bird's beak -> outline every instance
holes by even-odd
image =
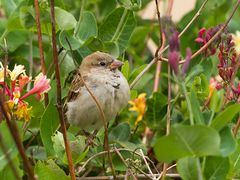
[[[118,60],[114,60],[110,65],[110,70],[114,70],[122,66],[123,64],[124,63]]]

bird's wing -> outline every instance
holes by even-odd
[[[77,97],[81,95],[81,90],[84,86],[84,83],[81,76],[80,72],[78,71],[74,78],[70,87],[70,89],[68,95],[67,101],[69,102],[74,101]],[[87,78],[83,76],[84,81]]]

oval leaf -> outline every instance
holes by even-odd
[[[229,106],[223,111],[212,121],[211,126],[212,127],[218,130],[218,131],[222,129],[225,125],[233,119],[236,114],[240,112],[240,104],[234,104]]]
[[[119,48],[119,54],[120,54],[127,48],[128,42],[136,24],[135,18],[133,12],[129,10],[123,8],[120,8],[116,9],[108,16],[100,27],[98,36],[102,41],[107,42],[115,42]]]
[[[59,123],[58,117],[58,113],[56,107],[52,104],[54,103],[50,102],[45,111],[42,117],[40,124],[40,133],[42,141],[46,151],[47,156],[54,156],[55,154],[53,146],[53,143],[51,138],[52,136],[56,131],[58,127]]]
[[[154,146],[155,153],[158,160],[166,162],[170,162],[187,156],[197,156],[218,155],[219,153],[220,141],[220,137],[216,130],[212,128],[205,126],[201,125],[189,126],[177,125],[172,127],[170,135],[159,138]]]
[[[80,42],[82,44],[84,44],[90,37],[94,38],[94,37],[96,38],[98,33],[97,24],[95,17],[92,12],[84,11],[80,20],[80,22],[78,22],[78,24],[75,29],[75,33],[74,33],[77,38]]]
[[[70,13],[66,11],[65,10],[58,7],[55,7],[55,14],[56,22],[60,30],[69,30],[75,28],[77,22],[74,16]]]

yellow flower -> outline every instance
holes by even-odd
[[[235,49],[237,54],[239,55],[240,53],[240,31],[237,31],[236,34],[234,34],[232,35]]]
[[[28,105],[28,103],[24,102],[26,103],[19,103],[17,107],[17,110],[13,113],[16,115],[18,119],[24,119],[25,121],[29,121],[31,118],[31,113],[32,107],[29,108]]]
[[[136,125],[142,120],[146,110],[146,93],[141,93],[137,98],[131,101],[129,101],[129,105],[130,104],[133,106],[129,108],[129,111],[134,111],[138,112],[138,116],[135,122],[135,126]]]
[[[215,90],[216,90],[216,87],[217,81],[213,78],[210,79],[209,90],[209,98],[211,98]]]
[[[7,100],[7,105],[10,111],[12,111],[14,107],[14,103],[15,104],[13,100],[9,100],[8,102]]]

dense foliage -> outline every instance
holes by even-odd
[[[117,175],[126,175],[138,177],[144,174],[149,178],[155,179],[166,174],[166,167],[169,167],[166,178],[180,177],[185,180],[205,179],[218,180],[240,178],[240,135],[238,131],[240,124],[240,84],[239,80],[240,48],[240,28],[239,20],[240,10],[236,9],[240,1],[236,0],[221,0],[197,1],[194,9],[183,17],[180,21],[174,24],[168,14],[161,13],[161,26],[157,19],[147,20],[142,18],[141,11],[152,1],[148,0],[55,0],[56,35],[63,105],[75,70],[83,58],[95,51],[108,52],[125,63],[121,70],[131,86],[131,100],[128,106],[119,113],[115,120],[111,121],[108,126],[108,135],[113,167]],[[57,87],[55,67],[53,60],[51,15],[50,10],[50,2],[46,0],[39,0],[41,35],[43,46],[43,53],[46,69],[42,65],[38,46],[39,38],[37,33],[35,4],[33,0],[0,0],[0,88],[1,102],[0,125],[0,179],[16,179],[27,178],[29,171],[16,143],[16,138],[9,130],[9,122],[16,125],[15,132],[23,145],[29,163],[38,179],[70,179],[68,162],[63,135],[60,129],[59,114],[56,105],[57,99],[56,95]],[[87,146],[85,136],[75,127],[69,126],[67,131],[76,177],[87,176],[93,177],[114,175],[107,157],[103,155],[104,133],[103,127],[98,133],[93,146]],[[154,58],[163,61],[154,63],[149,70],[144,73],[135,85],[136,78]],[[147,42],[152,41],[157,47],[170,45],[166,51],[153,49]],[[200,9],[200,14],[183,33],[179,35]],[[169,6],[170,1],[159,1],[161,7],[163,3]],[[206,46],[199,53],[195,54],[202,46]],[[48,102],[43,94],[43,93],[48,93]],[[156,80],[156,76],[161,79]],[[160,73],[155,75],[156,71]]]

